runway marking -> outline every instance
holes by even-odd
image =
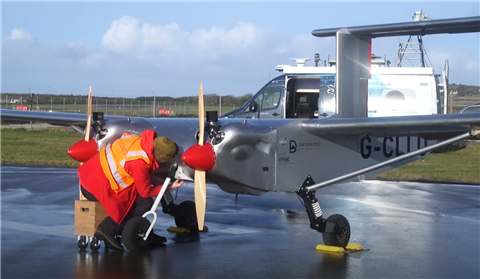
[[[432,212],[420,210],[410,209],[398,207],[389,206],[382,202],[369,201],[353,199],[354,198],[348,198],[336,197],[339,199],[360,203],[373,206],[376,207],[394,210],[402,211],[421,214],[434,216],[451,217],[450,215]]]

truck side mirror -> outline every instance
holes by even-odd
[[[254,112],[256,112],[258,108],[257,102],[256,101],[252,101],[249,105],[249,111]]]

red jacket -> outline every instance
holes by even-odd
[[[160,191],[162,184],[151,188],[151,176],[154,170],[159,167],[158,163],[155,159],[153,151],[153,142],[157,135],[155,131],[151,130],[146,130],[141,135],[141,147],[146,152],[152,163],[151,169],[142,159],[130,161],[125,163],[125,169],[134,178],[134,183],[129,187],[117,194],[113,192],[108,179],[103,172],[102,169],[99,156],[100,152],[79,167],[78,174],[81,185],[88,191],[94,195],[103,206],[111,218],[117,223],[121,223],[131,208],[137,196],[137,194],[144,198],[156,197]]]

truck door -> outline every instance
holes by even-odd
[[[247,117],[254,118],[283,118],[283,111],[281,103],[281,98],[283,91],[283,87],[269,87],[264,89],[255,96],[250,102],[245,110]]]

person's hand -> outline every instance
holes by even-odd
[[[176,180],[172,183],[169,185],[167,189],[169,190],[173,190],[174,189],[179,188],[184,184],[184,180],[177,180],[179,179]]]

